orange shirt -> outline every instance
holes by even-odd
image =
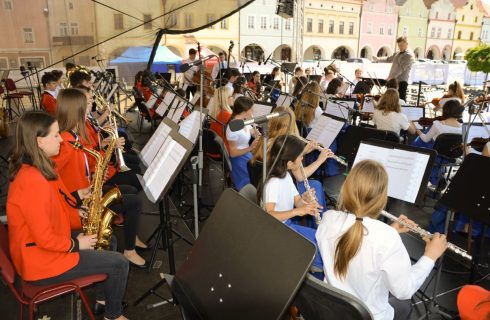
[[[222,123],[224,124],[222,126],[220,123],[213,120],[211,121],[210,128],[213,131],[219,136],[222,138],[229,153],[229,145],[225,135],[226,126],[230,120],[231,117],[231,113],[227,111],[222,111],[217,115],[216,119]]]
[[[482,287],[474,285],[465,285],[458,294],[457,301],[458,309],[460,314],[461,320],[477,320],[488,319],[490,312],[490,292]]]
[[[87,148],[99,152],[104,157],[104,151],[100,151],[98,135],[97,131],[93,127],[87,119],[86,126],[90,141],[82,141],[82,144]],[[96,161],[94,157],[90,155],[87,155],[90,173],[92,174],[95,170]],[[113,165],[109,165],[107,171],[106,180],[108,180],[112,177],[117,173],[117,169]]]
[[[56,115],[57,105],[56,98],[55,98],[50,94],[47,92],[43,92],[41,100],[41,104],[42,106],[46,111],[47,112],[52,115]]]
[[[7,203],[7,213],[9,228],[9,241],[11,257],[17,273],[26,281],[32,281],[44,279],[60,275],[78,264],[79,256],[78,252],[68,252],[72,245],[70,219],[71,211],[78,211],[67,204],[60,190],[67,194],[66,188],[61,180],[48,181],[37,168],[27,165],[23,165],[9,187]]]

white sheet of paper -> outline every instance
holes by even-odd
[[[419,190],[430,156],[425,154],[398,149],[385,148],[369,144],[361,143],[354,162],[354,166],[362,160],[368,159],[380,162],[385,168],[388,174],[388,196],[394,198],[412,203],[416,201]]]
[[[349,120],[348,119],[349,115],[349,111],[345,106],[353,107],[354,103],[353,101],[339,101],[335,102],[331,101],[328,101],[325,109],[325,113],[341,118]]]
[[[149,100],[145,102],[146,107],[149,109],[151,109],[155,104],[162,91],[162,90],[160,87],[157,92],[157,95],[151,95],[151,96]],[[159,106],[154,106],[157,107]]]
[[[253,107],[253,117],[257,117],[267,115],[271,113],[272,107],[272,106],[262,104],[258,103],[255,103]]]
[[[333,142],[338,135],[344,124],[344,121],[338,121],[327,116],[322,115],[316,122],[314,126],[307,136],[306,139],[310,140],[314,140],[318,142],[324,146],[328,148]]]
[[[374,105],[374,101],[372,97],[365,97],[364,99],[362,111],[364,113],[374,113],[375,108]]]
[[[140,157],[145,166],[148,167],[155,157],[161,147],[165,141],[172,129],[166,123],[162,121],[154,133],[150,138],[143,148],[140,153]]]
[[[193,96],[192,100],[189,102],[193,105],[195,105],[197,101],[200,97],[200,93],[198,92],[196,92]]]
[[[190,115],[185,118],[180,124],[179,133],[190,141],[194,144],[196,143],[200,128],[199,119],[200,118],[199,111],[193,111]],[[203,119],[204,121],[204,116]]]
[[[409,121],[416,121],[423,117],[424,113],[424,109],[419,107],[401,106],[402,113],[406,115]]]
[[[472,125],[468,133],[468,137],[467,141],[470,142],[474,138],[489,138],[488,130],[486,129],[490,130],[490,125],[486,125],[487,129],[485,127],[486,126],[478,125]]]
[[[171,114],[171,118],[176,124],[179,121],[185,109],[187,102],[179,97],[176,97],[176,99],[174,99],[174,103],[172,105],[172,109],[170,113],[169,111],[169,117]]]
[[[293,97],[287,95],[281,94],[278,99],[276,103],[276,106],[279,107],[289,107],[291,104],[293,100]]]
[[[166,112],[173,101],[176,95],[172,92],[166,92],[166,93],[162,101],[156,110],[156,113],[163,117]]]

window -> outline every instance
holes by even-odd
[[[78,35],[79,33],[79,24],[77,22],[74,22],[70,23],[70,34],[73,35]]]
[[[406,11],[406,15],[409,16],[410,16],[411,12],[409,7],[407,7],[405,13]]]
[[[220,28],[224,30],[228,30],[228,20],[227,18],[222,20],[221,20],[220,24]]]
[[[448,16],[448,20],[451,20],[451,13],[449,13]]]
[[[312,25],[313,23],[312,18],[307,18],[306,32],[312,32]]]
[[[475,17],[475,21],[473,22],[477,23],[478,21],[478,17]]]
[[[0,69],[8,69],[8,59],[6,58],[2,58],[4,57],[0,58]]]
[[[289,31],[290,29],[291,31],[291,19],[286,19],[285,24],[285,30]]]
[[[389,13],[393,13],[393,6],[392,5],[388,5],[387,8],[387,12]]]
[[[340,21],[339,24],[339,34],[344,34],[344,21]]]
[[[463,23],[465,19],[465,15],[462,15],[462,21]]]
[[[436,28],[434,27],[432,27],[431,32],[431,36],[429,37],[434,38],[435,36]]]
[[[65,22],[61,22],[59,25],[59,35],[62,36],[67,36],[68,34],[68,24]]]
[[[439,16],[439,12],[436,12],[435,17],[435,19],[438,19]]]
[[[215,21],[214,15],[212,14],[208,14],[206,18],[207,24],[212,24],[207,28],[212,29],[214,29],[214,25],[212,23]]]
[[[32,65],[33,66],[37,68],[44,68],[44,58],[40,57],[38,58],[32,57],[28,57],[26,58],[20,58],[20,65],[27,65],[29,61]],[[11,66],[13,69],[12,63]]]
[[[145,22],[144,27],[144,29],[152,29],[152,25],[150,21],[152,20],[152,15],[150,14],[144,14],[143,17],[143,21]]]
[[[408,36],[408,27],[406,26],[403,27],[402,35],[404,36]]]
[[[367,33],[370,34],[372,33],[372,24],[370,21],[367,26]]]
[[[349,22],[349,35],[353,35],[354,33],[354,22]]]
[[[473,32],[470,32],[470,39],[468,40],[473,40],[474,34]]]
[[[441,38],[442,29],[440,28],[438,28],[437,33],[437,38]]]
[[[462,31],[458,31],[457,38],[457,39],[461,39],[462,33]]]
[[[275,17],[273,19],[273,29],[275,30],[279,30],[279,18]]]
[[[74,9],[74,5],[72,1],[70,1],[69,4],[69,9],[72,10]]]
[[[334,24],[335,24],[334,20],[329,20],[329,33],[332,34],[334,33]]]
[[[418,37],[422,37],[423,35],[422,27],[421,29],[419,26],[418,31]]]
[[[393,26],[391,24],[389,27],[388,25],[387,33],[388,35],[392,35]]]
[[[13,5],[12,0],[4,0],[3,3],[3,8],[6,10],[11,10],[13,9]]]
[[[324,21],[323,19],[319,19],[318,22],[318,33],[323,33],[324,31]]]
[[[124,28],[123,19],[123,15],[118,13],[116,14],[114,14],[114,29],[117,30],[122,30]]]
[[[185,27],[188,28],[192,28],[193,26],[193,18],[192,14],[186,13],[184,16],[185,21],[184,22]]]
[[[379,33],[380,35],[384,35],[384,26],[385,28],[384,24],[381,24],[379,29]]]
[[[23,28],[23,35],[24,43],[33,43],[34,41],[34,36],[33,29],[29,27],[25,28]]]
[[[453,29],[449,28],[447,34],[447,39],[450,39],[452,36],[452,30]]]
[[[254,16],[248,16],[248,27],[249,29],[253,29],[255,28],[254,25]]]
[[[176,27],[178,24],[178,18],[177,13],[172,13],[169,17],[168,23],[169,27]]]
[[[261,18],[261,29],[265,30],[266,28],[267,30],[267,17],[263,16]]]

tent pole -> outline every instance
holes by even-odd
[[[161,29],[157,32],[155,41],[151,52],[147,66],[146,70],[150,71],[152,65],[161,40],[163,35],[164,34],[166,29]]]

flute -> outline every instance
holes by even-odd
[[[423,229],[419,227],[414,227],[413,225],[409,224],[395,216],[391,214],[386,211],[382,210],[380,214],[388,219],[398,223],[405,227],[406,227],[412,232],[422,237],[422,238],[427,237],[430,239],[432,238],[432,234],[430,232]],[[461,256],[466,259],[471,260],[472,260],[472,256],[471,255],[467,253],[467,251],[459,247],[452,243],[448,243],[448,249],[453,252]]]
[[[309,184],[309,182],[306,176],[303,165],[301,163],[300,165],[300,170],[303,177],[303,183],[306,190],[306,192],[308,196],[308,202],[315,200],[314,190],[312,190]],[[321,216],[319,215],[315,215],[315,221],[317,225],[319,225],[321,221]]]
[[[334,155],[333,156],[329,158],[331,158],[335,160],[341,164],[347,167],[348,165],[348,164],[345,160],[338,156]],[[314,147],[319,151],[323,151],[321,150],[327,149],[325,147],[320,144],[318,144]],[[310,142],[310,141],[300,136],[297,136],[299,139],[306,143]]]

